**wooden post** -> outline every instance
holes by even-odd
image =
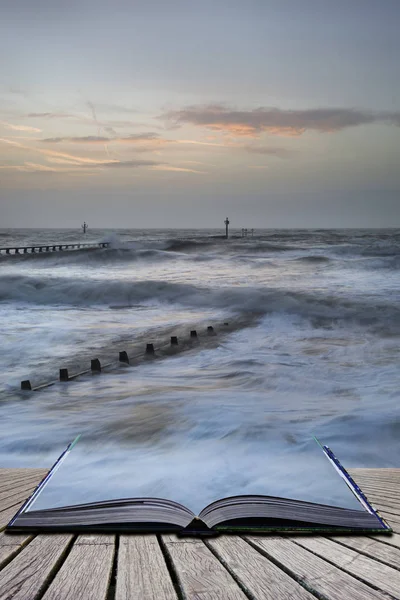
[[[61,368],[59,371],[59,380],[62,381],[67,381],[69,380],[69,376],[68,369],[66,368]]]
[[[195,330],[191,330],[190,333],[190,337],[193,338],[197,338],[197,331]]]
[[[119,361],[125,363],[129,364],[129,359],[128,355],[126,351],[120,351],[119,354]]]
[[[32,388],[30,380],[23,380],[25,381],[21,381],[21,390],[32,390]]]
[[[155,352],[153,343],[147,343],[146,348],[146,352],[144,352],[148,355],[154,355]]]
[[[94,372],[101,372],[101,366],[100,362],[98,358],[91,360],[91,371]]]
[[[171,336],[171,345],[178,345],[178,337],[176,336]]]
[[[214,329],[213,326],[208,326],[207,329],[208,334],[210,334],[214,333]]]

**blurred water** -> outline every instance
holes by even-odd
[[[178,456],[184,468],[185,488],[211,487],[222,495],[247,490],[250,482],[264,481],[265,462],[283,453],[289,465],[307,454],[308,440],[315,434],[349,466],[400,466],[399,366],[400,312],[400,230],[282,231],[256,231],[254,237],[242,239],[237,231],[226,242],[217,231],[88,231],[85,241],[111,241],[110,249],[0,257],[0,316],[2,324],[0,363],[0,465],[4,466],[49,466],[75,434],[83,433],[81,450],[103,458],[97,468],[108,471],[116,461],[140,462],[147,476],[147,487],[174,495],[176,464],[168,459]],[[20,379],[56,373],[64,360],[86,360],[90,353],[106,352],[110,345],[165,326],[239,319],[248,326],[223,337],[218,347],[202,347],[151,363],[119,368],[98,377],[87,376],[30,394],[18,392]],[[82,241],[83,235],[72,231],[4,231],[0,231],[0,245]]]

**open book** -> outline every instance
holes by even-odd
[[[321,461],[318,455],[316,464],[309,460],[305,472],[312,478],[305,481],[306,486],[300,494],[294,490],[293,497],[281,497],[276,495],[248,494],[227,497],[213,501],[197,513],[175,500],[152,497],[128,497],[126,493],[116,498],[108,478],[108,487],[100,482],[89,490],[87,486],[90,478],[90,472],[84,473],[84,478],[79,479],[76,474],[76,466],[68,472],[64,462],[77,442],[78,437],[65,450],[31,496],[23,505],[7,526],[8,531],[63,532],[103,532],[107,531],[142,532],[175,532],[183,534],[213,535],[224,532],[306,531],[337,532],[341,531],[391,533],[391,528],[370,504],[364,494],[327,446],[320,446]],[[331,490],[332,503],[310,501],[310,493],[317,499],[326,497],[326,490]],[[301,474],[293,473],[294,481],[292,485],[296,486],[296,475],[300,482]],[[93,501],[80,502],[81,498],[93,498]],[[82,496],[82,489],[86,487],[86,495]],[[308,497],[308,499],[300,499],[299,494]],[[271,479],[271,489],[276,483]]]

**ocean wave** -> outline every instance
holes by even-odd
[[[388,324],[393,329],[400,325],[400,308],[396,300],[377,303],[375,297],[351,299],[321,292],[308,292],[290,291],[264,287],[228,287],[212,289],[188,284],[151,280],[131,282],[127,281],[61,278],[53,277],[46,278],[17,275],[11,275],[0,278],[0,301],[17,302],[27,304],[66,306],[135,306],[143,304],[174,304],[192,308],[225,309],[241,313],[248,313],[262,315],[273,312],[295,314],[312,320],[317,328],[338,320],[354,320],[366,326],[380,326]]]

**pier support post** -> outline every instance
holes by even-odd
[[[100,362],[98,358],[91,360],[91,371],[94,372],[101,372],[101,366]]]
[[[178,345],[178,337],[176,336],[171,336],[171,345]]]
[[[120,351],[119,354],[119,361],[124,363],[129,364],[129,359],[128,355],[126,351]]]
[[[32,390],[32,388],[30,380],[23,380],[25,381],[21,381],[21,390]]]
[[[207,331],[209,335],[214,333],[214,329],[213,326],[208,326],[207,329]]]
[[[190,333],[190,337],[193,338],[197,338],[197,331],[195,330],[191,330]]]
[[[67,381],[69,380],[69,376],[68,369],[66,368],[61,368],[59,371],[59,380],[62,381]]]
[[[146,355],[154,355],[155,352],[153,343],[148,343],[146,346],[146,352],[145,350]]]

